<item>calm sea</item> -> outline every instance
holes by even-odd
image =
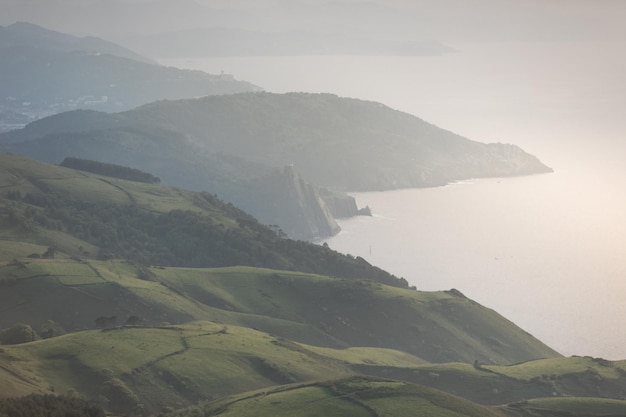
[[[626,333],[621,322],[626,318],[626,98],[626,60],[624,44],[507,44],[453,45],[462,52],[438,57],[246,57],[162,60],[164,64],[216,73],[225,72],[273,91],[331,92],[344,96],[378,101],[478,141],[516,143],[554,168],[556,173],[518,178],[472,180],[437,188],[354,194],[359,206],[370,205],[375,215],[340,221],[343,232],[326,241],[334,249],[362,257],[404,278],[421,290],[457,289],[486,306],[492,308],[565,355],[589,355],[613,359],[626,359]]]

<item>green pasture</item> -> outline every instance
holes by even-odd
[[[349,379],[329,380],[325,382],[316,382],[288,385],[276,388],[232,397],[177,412],[172,416],[183,417],[196,415],[213,416],[326,416],[330,417],[351,416],[367,416],[448,417],[500,417],[504,415],[495,409],[484,407],[439,391],[407,383],[356,377],[350,377]]]
[[[532,399],[518,403],[512,404],[507,407],[500,408],[513,416],[526,417],[551,417],[555,416],[580,417],[617,417],[626,415],[626,401],[613,399],[588,397],[558,397],[556,398],[540,398]]]
[[[0,239],[0,262],[10,262],[14,259],[19,258],[24,258],[31,254],[36,253],[40,254],[45,253],[48,247],[47,246],[21,241],[5,239]]]
[[[522,380],[530,380],[534,378],[556,375],[583,373],[590,371],[602,378],[614,379],[623,378],[626,370],[623,363],[606,361],[598,358],[574,356],[565,358],[554,358],[531,361],[510,366],[484,366],[485,368],[505,376]]]

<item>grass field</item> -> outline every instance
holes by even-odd
[[[528,362],[517,365],[501,367],[497,366],[485,366],[485,368],[509,377],[524,380],[529,380],[544,376],[592,372],[596,374],[601,378],[612,379],[617,379],[623,377],[626,372],[626,364],[619,362],[611,362],[596,358],[588,357],[580,357],[561,358],[552,358]]]
[[[626,401],[620,400],[601,398],[577,397],[571,397],[567,398],[542,398],[532,399],[500,408],[507,411],[512,415],[522,417],[543,416],[549,417],[556,416],[579,417],[618,417],[626,415]]]
[[[207,417],[220,415],[224,417],[247,416],[263,417],[268,416],[326,416],[330,417],[351,416],[361,416],[365,417],[380,416],[389,417],[393,416],[468,417],[500,417],[504,416],[498,410],[481,406],[436,390],[400,382],[358,377],[286,386],[260,392],[256,392],[219,401],[177,413],[176,416],[183,417],[201,414]]]

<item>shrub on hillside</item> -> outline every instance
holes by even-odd
[[[7,345],[12,345],[30,342],[36,339],[36,333],[32,330],[31,326],[24,324],[18,324],[10,328],[0,331],[0,343]]]
[[[103,385],[103,394],[109,402],[112,411],[122,413],[132,412],[136,414],[141,414],[142,405],[139,403],[139,399],[133,391],[121,380],[117,378],[112,378]]]
[[[99,406],[80,398],[65,396],[46,395],[35,394],[24,397],[0,399],[0,417],[49,417],[53,416],[74,417],[105,417],[105,413]]]

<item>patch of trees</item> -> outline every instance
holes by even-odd
[[[127,167],[114,164],[100,162],[86,159],[82,159],[70,157],[66,157],[60,165],[69,168],[101,175],[138,182],[154,184],[159,184],[161,179],[153,175],[134,168]]]
[[[408,287],[406,280],[394,276],[358,258],[336,252],[327,247],[283,238],[274,230],[259,223],[250,215],[208,193],[197,193],[195,203],[206,210],[221,212],[234,220],[233,224],[225,224],[204,213],[194,211],[176,210],[165,213],[156,213],[143,210],[135,205],[119,205],[108,203],[93,203],[75,200],[50,193],[32,193],[23,197],[23,201],[42,209],[24,210],[25,220],[47,228],[61,230],[101,248],[98,256],[102,259],[121,258],[147,265],[194,267],[248,266],[297,271],[347,278],[369,279],[399,287]]]
[[[9,345],[13,345],[31,342],[37,338],[36,334],[30,326],[25,324],[18,324],[14,326],[0,331],[0,344]]]
[[[70,417],[105,417],[105,413],[102,408],[97,405],[80,398],[69,396],[62,396],[34,394],[23,397],[0,399],[0,417],[53,417],[57,416]]]
[[[96,326],[97,327],[101,329],[109,329],[115,327],[117,322],[117,317],[115,316],[106,317],[104,316],[100,316],[95,320]]]
[[[48,320],[41,325],[38,334],[30,325],[19,323],[8,328],[0,330],[0,344],[7,345],[13,345],[25,343],[41,339],[47,339],[64,333],[63,329],[58,324],[51,320]]]

